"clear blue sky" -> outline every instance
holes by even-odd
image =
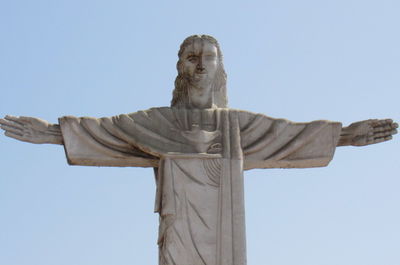
[[[14,0],[0,2],[0,117],[9,114],[41,117],[51,122],[64,115],[103,117],[159,106],[169,105],[176,71],[177,50],[182,40],[189,35],[203,33],[215,36],[221,44],[228,76],[229,105],[233,108],[243,109],[298,121],[321,119],[341,121],[346,125],[351,122],[371,118],[391,118],[400,121],[400,0],[362,0],[158,1]],[[153,212],[155,188],[152,170],[139,168],[68,167],[62,146],[23,144],[0,134],[0,265],[106,265],[157,264],[157,241],[158,216]],[[400,265],[400,135],[391,142],[360,148],[338,148],[334,159],[327,168],[280,170],[253,170],[245,173],[248,265]]]

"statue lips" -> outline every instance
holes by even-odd
[[[207,73],[205,72],[196,72],[193,77],[193,78],[195,81],[199,81],[207,78]]]
[[[181,135],[191,143],[193,144],[197,152],[202,153],[206,153],[209,148],[211,143],[219,136],[221,135],[220,131],[216,130],[211,132],[209,131],[201,130],[197,124],[193,124],[192,126],[192,130],[190,131],[183,131],[182,130]]]

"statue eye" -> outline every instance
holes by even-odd
[[[211,54],[207,55],[204,57],[208,60],[213,60],[217,57],[215,55]]]
[[[191,63],[197,62],[198,59],[197,56],[190,56],[186,59],[191,62],[193,62]]]

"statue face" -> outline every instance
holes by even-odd
[[[192,44],[187,46],[181,56],[183,74],[187,77],[190,84],[196,87],[204,87],[211,85],[216,73],[218,66],[218,55],[217,48],[207,40],[195,39]]]

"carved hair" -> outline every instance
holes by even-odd
[[[211,36],[207,35],[193,35],[186,38],[181,45],[178,54],[179,59],[177,63],[177,68],[178,74],[175,80],[175,88],[173,92],[173,98],[171,102],[171,107],[188,107],[191,105],[188,90],[189,85],[189,81],[185,78],[183,68],[182,55],[186,47],[192,44],[196,39],[200,39],[204,41],[207,41],[214,45],[217,49],[218,55],[218,65],[215,77],[212,83],[212,88],[213,104],[219,108],[227,108],[227,94],[226,88],[227,76],[224,69],[223,62],[223,57],[221,52],[220,47],[216,39]]]

